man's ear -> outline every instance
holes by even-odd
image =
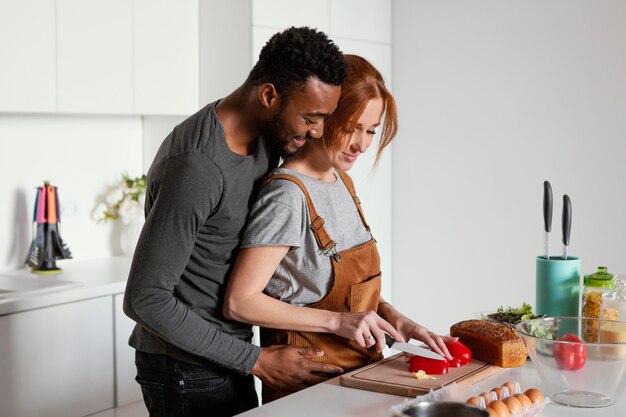
[[[280,95],[276,90],[274,85],[270,83],[266,83],[259,86],[258,91],[258,96],[262,106],[268,109],[275,109],[279,108],[280,104]]]

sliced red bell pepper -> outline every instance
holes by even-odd
[[[586,363],[587,354],[586,353],[586,347],[576,335],[569,333],[557,339],[558,341],[573,342],[574,343],[553,343],[553,352],[558,368],[566,370],[578,370],[584,367]]]
[[[423,370],[426,374],[435,375],[447,374],[448,372],[449,365],[447,360],[440,360],[428,358],[420,356],[412,356],[410,359],[409,371],[414,373]]]
[[[450,360],[448,360],[449,366],[450,367],[454,367],[458,368],[462,366],[463,364],[461,361],[461,359],[457,357],[454,357]]]
[[[452,357],[460,361],[461,365],[465,365],[470,363],[472,356],[470,349],[465,345],[458,341],[446,341],[445,344]]]

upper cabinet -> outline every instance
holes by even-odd
[[[57,97],[57,111],[63,113],[133,114],[133,37],[132,2],[125,0],[56,0],[57,40]]]
[[[56,111],[56,77],[55,2],[48,0],[32,0],[22,1],[0,0],[0,112],[32,112],[43,113]]]
[[[196,111],[199,107],[199,43],[198,0],[134,0],[133,20],[134,24],[134,81],[135,113],[154,115],[187,115]],[[221,64],[217,60],[216,65]]]
[[[188,115],[199,109],[199,35],[198,0],[28,0],[24,1],[0,0],[0,112],[93,114]]]

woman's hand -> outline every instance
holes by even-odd
[[[396,330],[392,325],[373,311],[357,313],[338,313],[338,321],[333,332],[340,336],[353,340],[361,346],[367,348],[371,347],[375,345],[378,352],[382,351],[385,346],[385,333],[389,334],[393,338],[401,342],[405,340],[401,333]]]
[[[459,338],[447,336],[441,336],[429,331],[427,328],[416,323],[400,313],[388,303],[381,303],[379,306],[379,313],[393,324],[397,330],[401,333],[405,340],[415,339],[424,343],[428,346],[435,352],[450,360],[452,357],[444,342],[447,341],[455,341]]]

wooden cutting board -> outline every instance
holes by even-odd
[[[474,359],[467,365],[457,368],[450,368],[447,375],[435,375],[436,379],[426,379],[418,380],[408,370],[408,365],[405,361],[404,354],[400,353],[367,366],[347,373],[340,377],[340,382],[342,386],[408,397],[414,397],[428,393],[431,389],[435,390],[454,382],[463,385],[470,385],[504,369],[499,367]]]

